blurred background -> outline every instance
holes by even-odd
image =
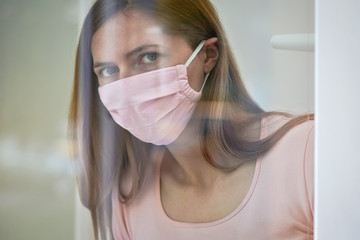
[[[0,240],[25,239],[29,240],[58,239],[89,239],[89,224],[87,212],[80,206],[76,192],[74,174],[66,140],[67,116],[71,92],[74,60],[79,26],[86,12],[91,4],[91,0],[34,0],[30,1],[12,0],[0,0]],[[254,99],[266,110],[276,110],[300,113],[314,110],[314,53],[273,49],[270,44],[271,36],[279,34],[302,33],[314,33],[314,0],[258,0],[234,0],[228,1],[212,0],[219,12],[237,59],[243,79]]]
[[[74,239],[75,219],[75,184],[71,164],[67,150],[66,134],[67,122],[67,114],[72,83],[73,67],[79,17],[79,4],[77,0],[34,0],[30,1],[12,0],[0,0],[0,7],[0,239],[4,240],[27,239]]]

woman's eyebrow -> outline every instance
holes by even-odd
[[[102,67],[100,66],[105,66],[114,65],[114,63],[110,62],[95,62],[93,66],[93,68]]]
[[[146,49],[148,48],[155,47],[159,47],[158,45],[154,44],[149,44],[147,45],[143,45],[138,47],[126,54],[126,57],[129,57],[135,55],[140,52],[141,52]]]

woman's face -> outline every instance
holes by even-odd
[[[97,75],[100,86],[121,79],[153,70],[185,63],[192,53],[193,50],[184,38],[180,36],[170,35],[166,34],[162,26],[155,22],[153,18],[141,12],[131,11],[133,12],[121,13],[117,14],[114,18],[110,19],[106,22],[97,30],[93,36],[91,49],[94,62],[94,71]],[[203,49],[192,62],[188,68],[189,85],[198,92],[200,90],[204,79],[204,61],[206,57],[206,53]]]

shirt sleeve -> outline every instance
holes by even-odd
[[[312,215],[314,212],[314,126],[312,126],[309,132],[307,140],[304,158],[304,172],[306,188],[311,211]]]

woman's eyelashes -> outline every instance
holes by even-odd
[[[158,53],[154,52],[150,52],[148,53],[147,53],[140,55],[139,60],[139,64],[148,64],[153,63],[157,60],[158,56]]]
[[[101,77],[105,78],[110,77],[119,72],[119,71],[118,67],[114,66],[108,66],[110,67],[105,67],[100,70],[99,73],[100,77]]]
[[[161,68],[164,61],[164,59],[163,55],[156,51],[150,51],[140,54],[135,58],[132,67],[133,65],[133,70],[138,74],[147,72],[155,70]]]

